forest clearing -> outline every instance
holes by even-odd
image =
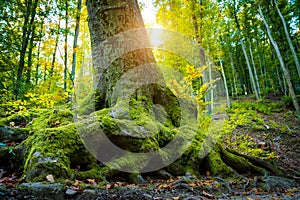
[[[19,1],[12,0],[1,2],[0,27],[1,36],[0,51],[0,199],[157,199],[300,199],[300,67],[299,63],[300,15],[300,4],[296,1],[215,1],[197,0],[147,1],[127,0],[107,1],[87,0],[29,0]]]

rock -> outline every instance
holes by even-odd
[[[46,178],[49,182],[54,183],[55,182],[54,178],[52,174],[50,174],[46,176]]]
[[[19,143],[26,139],[29,133],[29,129],[27,128],[14,128],[7,126],[3,126],[1,127],[0,128],[0,141],[4,141],[8,142],[13,141]]]
[[[268,190],[272,191],[276,191],[284,189],[284,190],[296,187],[298,187],[298,185],[296,181],[294,180],[281,177],[274,176],[270,176],[264,179],[265,183],[266,181],[265,188]]]
[[[272,140],[276,142],[277,142],[281,140],[281,136],[277,136],[277,137]]]
[[[95,190],[91,189],[85,189],[83,192],[83,194],[89,194],[96,195],[97,194]]]
[[[67,189],[65,193],[67,196],[75,196],[77,193],[77,191],[69,189]]]
[[[85,189],[81,194],[76,197],[76,200],[85,200],[89,199],[93,200],[91,199],[96,199],[98,195],[96,191],[97,190],[89,189]]]
[[[151,200],[154,199],[152,198],[154,197],[149,194],[145,194],[147,193],[143,194],[143,195],[145,198],[145,199],[149,200],[147,199]]]
[[[0,161],[1,159],[0,165],[0,169],[3,169],[4,171],[11,172],[13,171],[14,172],[18,170],[22,167],[24,159],[24,157],[26,149],[24,145],[19,145],[12,148],[4,147],[6,148],[0,148]]]
[[[122,107],[121,107],[116,106],[112,108],[110,112],[110,114],[113,118],[124,119],[130,119],[129,113],[128,110],[127,110]]]
[[[57,163],[58,162],[58,158],[57,157],[53,159],[49,157],[44,157],[46,158],[38,158],[37,161],[39,163],[47,163],[48,162],[53,163]]]
[[[65,189],[64,185],[60,184],[46,184],[39,182],[35,183],[24,183],[20,184],[19,188],[22,196],[29,195],[31,195],[35,197],[35,199],[48,199],[63,200],[64,198],[64,193]]]
[[[135,183],[136,184],[146,184],[147,183],[144,179],[140,174],[131,174],[129,178],[131,182]]]
[[[41,153],[40,152],[36,152],[32,154],[34,155],[32,156],[40,157],[41,155]]]

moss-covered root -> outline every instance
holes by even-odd
[[[72,166],[76,169],[76,166],[83,166],[91,164],[96,163],[96,161],[87,151],[84,147],[77,133],[76,134],[75,124],[72,123],[65,126],[54,128],[48,128],[42,129],[38,131],[30,137],[24,142],[27,150],[25,158],[24,171],[25,176],[27,181],[43,181],[48,174],[52,174],[56,179],[61,178],[68,178],[72,176],[73,170],[71,170]]]
[[[95,167],[89,170],[85,171],[73,171],[73,172],[75,175],[76,179],[83,180],[90,178],[98,180],[102,180],[104,181],[108,180],[117,174],[119,171],[110,168],[106,166],[105,167],[99,168],[100,167]]]
[[[221,175],[225,177],[230,177],[235,176],[239,173],[243,174],[244,173],[248,173],[259,174],[263,175],[268,174],[268,171],[265,169],[252,164],[249,160],[241,156],[236,155],[231,153],[224,149],[221,145],[217,144],[207,157],[207,158],[209,169],[212,174],[213,175],[218,176],[216,175]]]
[[[261,167],[267,170],[273,174],[273,175],[278,176],[284,176],[284,174],[276,167],[270,163],[264,160],[250,156],[239,153],[231,149],[227,149],[225,150],[233,154],[238,156],[243,157],[248,160],[254,165]]]

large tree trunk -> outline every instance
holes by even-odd
[[[113,1],[107,0],[109,1],[87,1],[88,9],[90,18],[89,23],[92,46],[93,64],[97,79],[96,87],[99,93],[99,103],[96,105],[99,109],[112,106],[112,102],[109,101],[112,99],[112,94],[117,82],[124,73],[138,66],[155,63],[154,57],[150,49],[143,49],[138,47],[147,47],[149,42],[147,36],[146,30],[141,30],[143,34],[134,33],[129,31],[135,29],[144,29],[144,26],[140,11],[136,0],[121,0]],[[114,42],[113,46],[118,47],[126,51],[126,49],[131,48],[132,52],[127,52],[122,55],[115,49],[105,48],[104,50],[101,46],[105,40],[110,42]],[[148,70],[143,73],[145,79],[151,77],[158,80],[162,78],[160,74],[154,69]],[[130,39],[126,38],[127,44],[122,40],[118,40],[110,41],[111,38],[121,33],[126,35],[126,30]],[[131,83],[127,83],[128,87],[125,89],[130,90]],[[107,59],[113,62],[111,63],[104,63]],[[116,58],[116,60],[111,60],[109,59]],[[133,82],[138,80],[134,79]]]

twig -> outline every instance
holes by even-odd
[[[214,178],[220,181],[224,182],[228,190],[229,195],[231,196],[233,194],[232,189],[230,185],[230,183],[219,177],[216,177]]]

